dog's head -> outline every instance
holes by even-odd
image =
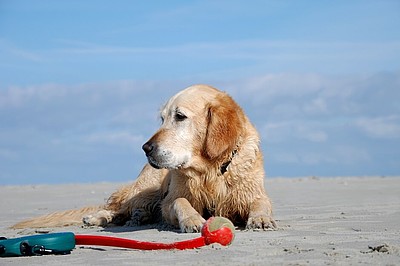
[[[144,144],[142,148],[145,152],[149,162],[154,168],[181,169],[190,168],[203,162],[207,162],[215,164],[222,162],[231,156],[237,147],[241,135],[244,128],[244,115],[240,107],[234,102],[232,98],[225,93],[206,85],[194,85],[178,93],[169,100],[161,111],[161,116],[162,124],[160,128],[149,141]]]

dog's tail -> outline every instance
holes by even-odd
[[[37,228],[60,227],[64,226],[79,225],[83,225],[83,217],[89,215],[94,214],[101,210],[104,210],[104,206],[93,206],[91,207],[85,207],[78,209],[63,211],[56,212],[46,215],[41,216],[23,221],[11,226],[12,229]]]

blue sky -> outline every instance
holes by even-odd
[[[241,104],[261,134],[267,175],[272,177],[368,175],[400,175],[400,1],[94,1],[44,1],[2,0],[0,4],[0,184],[66,183],[134,180],[145,161],[141,146],[159,126],[157,113],[161,105],[179,90],[196,83],[207,83],[228,92]]]

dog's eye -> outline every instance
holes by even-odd
[[[175,115],[175,120],[178,121],[182,121],[186,119],[188,117],[180,112],[177,112]]]

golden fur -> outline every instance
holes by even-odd
[[[144,167],[135,183],[123,187],[111,195],[105,206],[56,213],[15,224],[14,228],[54,226],[74,224],[81,220],[88,225],[105,226],[109,223],[135,225],[162,220],[180,228],[182,232],[198,232],[208,216],[225,216],[238,225],[244,225],[249,229],[274,229],[276,225],[272,217],[272,206],[264,188],[264,175],[263,162],[258,133],[237,103],[225,93],[206,85],[195,85],[180,92],[171,98],[161,111],[162,126],[143,147],[149,162]]]

